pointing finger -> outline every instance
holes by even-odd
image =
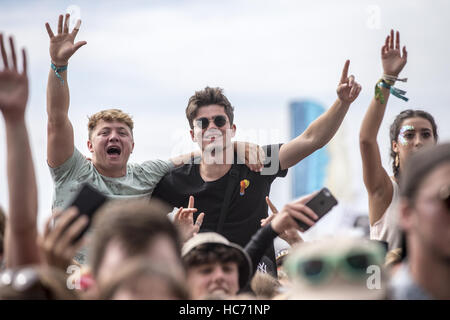
[[[266,202],[270,208],[273,214],[274,212],[274,214],[278,213],[278,210],[277,209],[271,201],[267,195],[266,198]]]
[[[340,82],[341,84],[346,82],[347,80],[348,71],[350,62],[350,60],[346,60],[342,73]]]
[[[188,208],[193,208],[194,206],[194,198],[195,197],[191,196],[189,198]]]

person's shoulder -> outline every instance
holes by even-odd
[[[172,167],[166,175],[167,179],[169,177],[181,178],[190,176],[194,174],[196,169],[199,165],[200,164],[192,163],[187,163],[189,164],[184,164],[180,166],[174,167]]]

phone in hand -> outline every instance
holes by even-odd
[[[74,238],[73,243],[77,242],[87,231],[89,228],[94,215],[103,204],[107,201],[107,197],[93,187],[89,183],[84,183],[78,193],[70,204],[67,208],[71,207],[73,206],[77,208],[79,212],[77,216],[70,222],[69,226],[82,215],[86,215],[89,219],[89,221],[85,228]]]
[[[305,204],[307,206],[316,213],[319,218],[317,221],[330,211],[334,206],[338,204],[338,202],[334,196],[331,193],[327,187],[321,189],[319,193],[312,199]],[[310,226],[299,220],[295,220],[304,231],[309,230]]]

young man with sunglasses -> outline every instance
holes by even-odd
[[[410,300],[429,299],[450,299],[450,149],[450,142],[425,148],[412,155],[408,160],[401,178],[399,218],[400,225],[406,235],[406,260],[395,274],[391,282],[392,287],[391,294],[392,299]]]
[[[72,124],[68,116],[70,98],[67,77],[68,60],[81,47],[86,44],[86,40],[74,43],[81,24],[79,19],[73,31],[69,33],[69,23],[70,15],[59,15],[57,35],[53,33],[49,23],[45,23],[50,40],[50,46],[51,68],[49,72],[47,91],[48,134],[47,159],[55,186],[53,208],[62,208],[66,207],[79,190],[80,185],[84,182],[88,182],[92,184],[100,191],[110,197],[144,197],[149,196],[160,179],[173,167],[181,165],[190,159],[190,155],[182,155],[167,161],[159,160],[146,161],[141,164],[130,164],[128,160],[134,148],[133,121],[129,115],[117,109],[102,110],[91,116],[88,124],[89,138],[87,142],[88,149],[91,153],[91,160],[86,159],[74,145],[74,134]],[[256,152],[257,146],[251,145],[251,152]],[[257,168],[258,164],[249,165],[253,170]],[[236,148],[242,143],[238,142]]]
[[[176,207],[186,206],[191,195],[195,200],[195,209],[191,209],[191,214],[195,213],[195,219],[200,212],[205,212],[200,231],[208,230],[217,232],[223,235],[230,241],[245,247],[251,237],[260,227],[261,220],[267,217],[267,204],[265,199],[269,194],[271,185],[275,178],[286,176],[288,169],[329,142],[341,124],[350,105],[358,96],[361,86],[355,82],[353,75],[347,76],[350,61],[346,61],[337,90],[338,98],[331,108],[313,122],[301,135],[283,145],[264,146],[267,161],[261,172],[251,172],[235,161],[231,141],[235,134],[234,109],[220,88],[207,88],[196,92],[190,99],[185,112],[191,128],[190,132],[192,140],[198,144],[202,153],[201,161],[184,165],[168,173],[159,183],[154,192],[154,196],[158,197]],[[276,270],[273,245],[268,255],[273,264],[271,269]],[[306,219],[305,223],[312,224],[312,220]]]

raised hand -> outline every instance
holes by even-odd
[[[78,20],[76,26],[70,34],[69,31],[69,24],[70,14],[66,14],[64,22],[63,24],[64,15],[60,15],[58,21],[58,31],[56,37],[54,34],[48,22],[45,25],[50,38],[50,54],[52,62],[57,66],[62,66],[67,65],[69,59],[79,48],[88,43],[85,41],[81,41],[74,43],[77,34],[79,30],[81,24],[81,20]]]
[[[194,206],[194,197],[190,195],[188,206],[187,208],[180,207],[176,213],[174,219],[174,223],[178,226],[182,236],[183,241],[185,242],[198,233],[202,224],[204,216],[204,213],[200,213],[197,218],[194,224],[194,220],[193,215],[198,210]]]
[[[396,37],[394,37],[394,32],[395,31],[391,30],[390,35],[387,36],[385,43],[381,49],[382,66],[385,74],[397,77],[402,70],[406,64],[407,60],[407,53],[406,48],[407,47],[403,46],[403,56],[401,56],[400,47],[400,35],[398,31],[396,33]]]
[[[340,100],[347,103],[352,103],[358,96],[361,90],[361,85],[356,82],[353,75],[348,76],[348,71],[350,63],[350,60],[347,60],[345,63],[337,90],[337,94]]]
[[[28,88],[27,65],[25,49],[22,49],[23,65],[22,72],[19,72],[13,37],[9,37],[9,39],[11,50],[11,55],[9,60],[4,43],[3,34],[0,33],[0,47],[3,63],[3,70],[0,71],[0,109],[6,119],[13,118],[23,119],[28,98]]]
[[[315,213],[315,212],[305,205],[308,201],[312,199],[318,192],[317,191],[302,197],[290,203],[286,204],[283,208],[281,212],[273,214],[274,218],[271,219],[271,227],[280,237],[288,232],[292,234],[292,229],[296,229],[301,231],[305,231],[297,224],[296,220],[301,221],[312,227],[319,218]],[[292,245],[302,240],[289,239],[287,242]],[[267,204],[272,203],[266,197]]]
[[[279,234],[279,237],[284,240],[290,245],[292,246],[297,243],[302,242],[303,240],[298,233],[296,227],[286,229]],[[279,213],[278,210],[268,197],[266,195],[266,202],[272,212],[272,214],[267,218],[261,220],[261,227],[263,227],[270,223],[277,215]]]
[[[86,226],[88,223],[88,219],[85,215],[81,215],[77,219],[78,211],[77,207],[71,207],[65,211],[61,211],[56,213],[47,220],[43,236],[38,238],[38,244],[41,251],[41,257],[46,264],[59,268],[65,272],[68,266],[73,263],[73,259],[76,253],[83,245],[86,241],[86,237],[83,237],[76,242],[74,240]],[[55,219],[60,218],[57,224],[53,229],[51,226],[51,222],[53,218]]]

